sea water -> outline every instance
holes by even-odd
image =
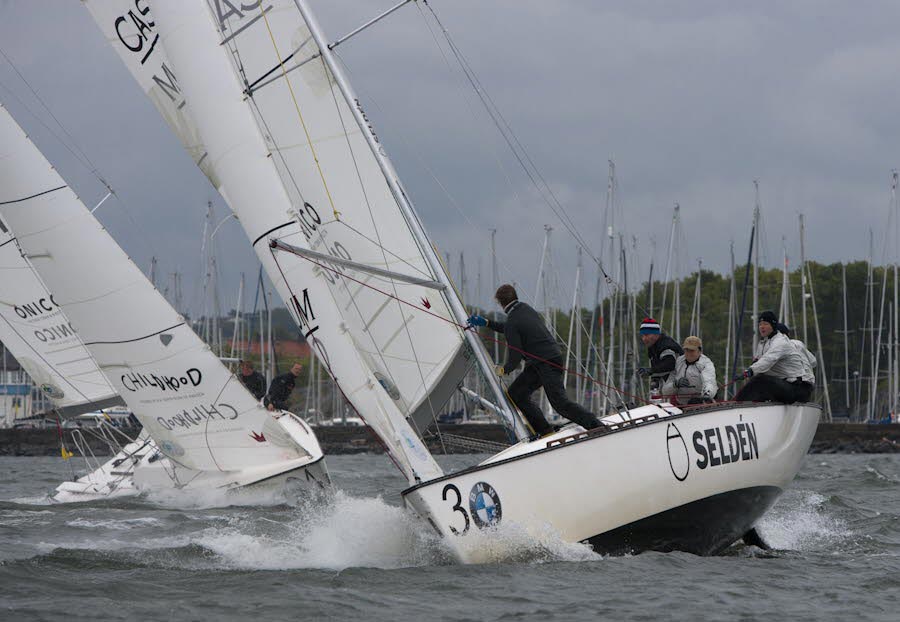
[[[0,458],[0,619],[95,620],[597,620],[900,620],[900,455],[810,455],[796,481],[761,523],[759,531],[776,549],[770,553],[740,544],[713,558],[680,553],[603,557],[582,545],[563,542],[551,532],[527,535],[510,526],[482,542],[484,564],[465,566],[454,564],[440,537],[398,504],[403,480],[384,455],[328,456],[335,493],[313,498],[288,490],[281,493],[230,495],[152,495],[146,498],[62,505],[47,503],[46,494],[78,464],[55,458]],[[444,466],[457,468],[473,463],[473,456],[443,457]]]

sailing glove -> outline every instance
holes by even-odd
[[[643,377],[650,375],[650,371],[648,368],[642,367],[638,368],[636,372],[638,376]]]
[[[681,377],[683,378],[678,378],[674,383],[676,387],[683,388],[692,386],[690,380],[685,377]]]
[[[495,371],[498,376],[504,376],[506,372],[503,365],[498,365],[496,366],[495,367]]]
[[[481,316],[477,315],[473,315],[468,318],[467,322],[470,327],[482,327],[487,325],[487,320]]]
[[[737,382],[746,378],[748,379],[752,377],[754,373],[752,369],[749,368],[734,376],[733,381]]]

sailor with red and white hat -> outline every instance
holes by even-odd
[[[641,376],[649,376],[651,380],[651,390],[660,389],[675,369],[676,359],[684,353],[680,344],[669,336],[662,332],[659,322],[651,317],[643,318],[640,328],[640,337],[642,342],[647,349],[651,367],[638,368],[637,373]]]

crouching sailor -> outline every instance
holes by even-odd
[[[682,347],[671,337],[662,332],[659,323],[655,319],[647,317],[643,320],[640,327],[640,337],[643,344],[647,349],[650,364],[649,368],[642,367],[637,370],[638,376],[651,376],[651,392],[661,389],[669,378],[670,374],[674,371],[677,357],[684,353]]]
[[[714,364],[702,351],[702,342],[700,338],[695,336],[688,336],[681,345],[685,353],[676,358],[674,371],[670,375],[662,389],[663,397],[676,404],[696,404],[712,402],[718,389]]]
[[[485,326],[506,336],[508,348],[506,363],[496,368],[498,375],[502,376],[516,369],[524,358],[525,368],[509,387],[508,392],[512,401],[523,413],[536,434],[540,436],[553,431],[540,409],[531,398],[532,393],[542,386],[553,409],[562,416],[589,430],[601,426],[596,416],[568,398],[563,383],[563,362],[559,346],[539,313],[527,304],[518,300],[516,291],[511,284],[503,284],[498,289],[494,297],[507,316],[506,322],[496,322],[473,314],[468,320],[469,326]]]
[[[735,401],[773,401],[785,403],[805,402],[812,396],[814,376],[808,363],[788,337],[778,329],[778,324],[775,314],[769,310],[759,315],[758,331],[761,337],[756,350],[755,362],[746,370],[735,376],[734,380],[750,379],[734,397]]]

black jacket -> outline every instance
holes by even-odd
[[[277,409],[286,410],[288,406],[287,401],[296,384],[296,377],[290,372],[276,376],[271,383],[265,401],[266,405],[271,404]]]
[[[488,321],[488,327],[495,331],[505,335],[508,346],[507,358],[504,368],[507,372],[514,371],[524,358],[527,366],[533,362],[529,356],[539,359],[548,360],[561,358],[561,350],[554,337],[546,326],[544,319],[538,312],[527,304],[519,301],[515,301],[506,307],[507,318],[505,322]]]
[[[238,377],[243,384],[257,400],[261,399],[266,393],[265,380],[264,376],[258,371],[254,370],[251,374],[246,376],[241,373],[238,374]]]
[[[656,343],[647,348],[651,366],[650,369],[652,378],[660,378],[663,382],[667,379],[669,374],[674,371],[677,357],[683,354],[683,348],[673,339],[663,332]]]

